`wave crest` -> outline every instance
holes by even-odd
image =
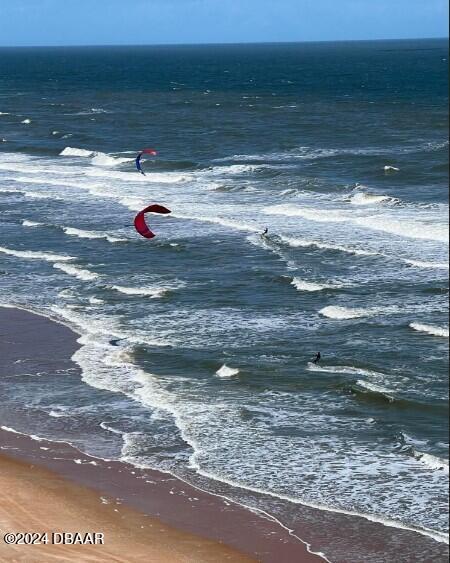
[[[446,338],[449,338],[449,328],[443,328],[436,326],[418,323],[412,323],[408,326],[414,330],[418,332],[422,332],[434,336]]]

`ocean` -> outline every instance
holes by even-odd
[[[357,515],[443,541],[448,528],[448,46],[445,40],[259,45],[38,49],[0,49],[0,304],[21,306],[67,323],[82,335],[75,359],[83,371],[82,381],[70,372],[27,374],[0,377],[0,424],[23,433],[72,444],[88,454],[162,470],[212,492],[227,490],[229,497],[272,514],[286,527],[294,528],[298,507],[309,506],[337,513]],[[136,212],[155,202],[170,208],[172,215],[148,217],[157,238],[151,241],[139,237],[132,224]],[[145,160],[146,177],[137,173],[133,160],[140,149],[155,147],[159,155]],[[319,350],[323,354],[320,364],[310,362]]]

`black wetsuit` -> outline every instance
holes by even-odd
[[[321,358],[321,354],[322,353],[318,352],[314,360],[313,361],[314,364],[318,364],[320,362]]]

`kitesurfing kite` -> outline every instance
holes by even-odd
[[[145,172],[142,168],[141,161],[143,155],[146,154],[153,156],[157,156],[157,151],[149,148],[150,149],[143,149],[138,155],[136,159],[136,167],[139,172],[143,175],[145,176]]]
[[[169,214],[172,212],[165,207],[157,204],[154,204],[147,207],[140,212],[139,212],[134,221],[135,228],[139,234],[145,238],[150,239],[154,238],[156,236],[149,228],[146,222],[145,217],[145,213]]]

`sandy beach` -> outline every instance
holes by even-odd
[[[85,533],[96,532],[104,534],[106,545],[70,546],[55,545],[9,546],[3,542],[0,546],[1,561],[80,561],[168,561],[249,561],[310,562],[324,560],[308,552],[306,545],[276,523],[216,496],[202,492],[170,476],[154,471],[142,471],[121,462],[90,458],[69,444],[46,441],[39,436],[39,427],[31,437],[5,425],[0,431],[0,534],[26,532],[36,533],[75,532]],[[28,373],[63,371],[71,377],[79,377],[79,372],[70,358],[77,348],[77,335],[65,326],[38,315],[14,308],[0,308],[1,339],[0,344],[1,374],[13,377],[23,372],[25,366]]]
[[[37,535],[48,533],[47,539],[35,538],[35,542],[48,541],[48,545],[7,545],[5,541],[0,542],[0,561],[120,561],[124,562],[141,561],[170,562],[214,562],[218,561],[245,562],[254,560],[228,547],[181,532],[163,525],[156,520],[117,504],[113,499],[107,499],[92,490],[74,485],[56,474],[29,464],[10,460],[2,456],[0,460],[0,526],[2,538],[8,533],[28,532]],[[52,545],[63,541],[60,534],[67,533],[83,535],[82,543],[93,541],[100,545]],[[85,534],[98,534],[93,539],[85,539]]]

